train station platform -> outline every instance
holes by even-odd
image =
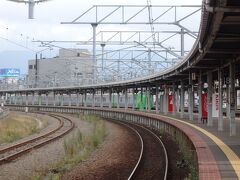
[[[219,169],[221,177],[221,179],[230,180],[236,180],[240,179],[240,118],[236,118],[237,133],[236,136],[230,136],[229,127],[229,121],[225,116],[223,122],[223,131],[218,131],[217,127],[217,123],[218,119],[213,117],[213,126],[209,127],[205,124],[199,122],[196,113],[194,116],[194,121],[189,121],[188,114],[184,114],[184,118],[180,118],[180,114],[177,114],[174,116],[170,113],[166,115],[159,113],[160,117],[168,118],[174,121],[179,121],[191,127],[207,144],[212,153],[213,154]]]

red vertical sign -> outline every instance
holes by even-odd
[[[173,110],[173,101],[172,100],[173,96],[172,95],[168,95],[168,112],[172,112]]]
[[[202,94],[202,118],[206,119],[208,115],[207,106],[207,93],[203,93],[205,94]]]

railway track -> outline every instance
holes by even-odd
[[[128,180],[141,179],[162,179],[166,180],[167,178],[168,166],[168,158],[166,149],[162,141],[161,140],[155,133],[144,127],[136,124],[121,122],[121,124],[122,124],[133,130],[137,135],[139,137],[139,141],[141,145],[141,148],[138,160],[136,164],[128,178]]]
[[[13,145],[3,149],[0,149],[0,165],[11,161],[21,156],[22,155],[27,153],[34,149],[41,147],[63,136],[68,133],[74,128],[74,124],[71,119],[65,117],[60,115],[54,114],[46,114],[48,115],[52,117],[53,117],[59,121],[59,125],[54,129],[48,132],[36,137],[30,139],[20,143],[16,144]]]

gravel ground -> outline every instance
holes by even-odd
[[[140,145],[135,134],[131,131],[126,128],[111,122],[106,123],[109,133],[106,139],[94,153],[85,161],[79,164],[71,171],[65,174],[62,179],[65,180],[71,180],[69,179],[80,180],[82,179],[87,180],[92,180],[96,179],[101,180],[108,180],[127,179],[134,167],[138,159],[140,152],[140,148],[139,150]]]
[[[33,151],[28,154],[21,157],[15,160],[14,161],[0,166],[0,180],[25,180],[29,179],[33,176],[33,172],[41,171],[46,168],[49,169],[52,165],[53,163],[59,161],[57,160],[64,156],[64,151],[63,144],[64,138],[60,139],[40,148]],[[91,129],[91,125],[88,122],[82,121],[76,118],[72,118],[75,123],[75,126],[79,128],[81,132],[86,133]],[[69,136],[76,131],[76,127],[73,131],[66,136],[65,137]]]

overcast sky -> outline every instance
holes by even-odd
[[[61,25],[60,22],[67,21],[71,21],[77,17],[93,5],[105,5],[109,4],[116,5],[128,5],[132,4],[137,5],[146,5],[148,0],[84,0],[54,0],[36,5],[35,8],[35,19],[27,19],[28,9],[27,5],[23,4],[10,2],[6,0],[0,0],[0,64],[0,69],[4,66],[19,67],[25,71],[26,60],[21,59],[24,58],[33,58],[33,53],[29,50],[13,44],[17,43],[35,50],[40,50],[37,44],[30,43],[32,39],[45,40],[88,40],[92,35],[92,29],[90,25]],[[151,5],[201,5],[201,0],[152,0]],[[97,31],[104,30],[143,30],[143,27],[132,26],[102,25],[98,27]],[[7,53],[11,53],[14,51],[20,51],[25,53],[20,54],[19,59],[12,54],[8,54],[11,59],[9,59]],[[12,43],[1,38],[9,39]],[[149,26],[146,26],[145,30],[149,30]],[[200,12],[196,18],[200,17]],[[159,27],[155,27],[156,32]],[[51,55],[49,51],[48,53],[49,57]],[[5,54],[1,57],[1,53]]]

